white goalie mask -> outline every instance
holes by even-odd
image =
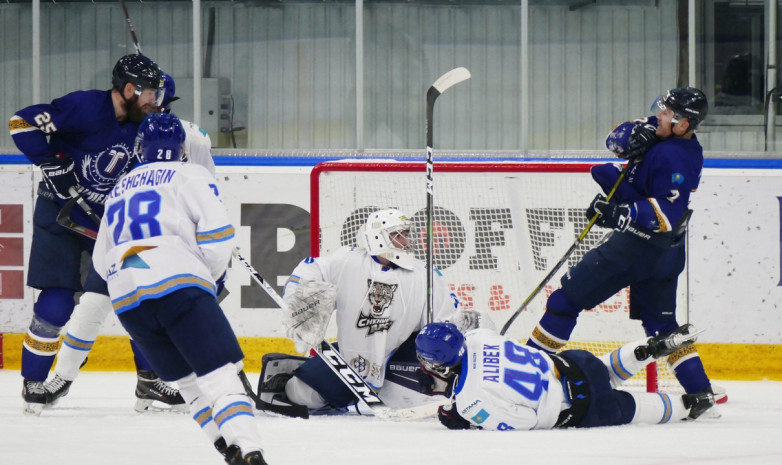
[[[411,221],[397,209],[386,209],[377,211],[369,215],[364,232],[365,244],[370,255],[384,258],[402,268],[410,270],[414,268],[415,258],[410,251],[407,234],[411,231]]]

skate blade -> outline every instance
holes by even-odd
[[[154,412],[173,413],[180,414],[189,412],[186,404],[171,405],[149,399],[137,399],[136,403],[134,406],[134,410],[139,413]]]
[[[39,403],[33,403],[23,402],[23,413],[26,415],[30,415],[39,416],[43,409],[45,404]]]

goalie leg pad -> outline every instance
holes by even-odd
[[[263,355],[262,360],[262,368],[257,391],[258,396],[263,400],[267,402],[272,402],[274,395],[284,392],[285,383],[292,377],[294,371],[309,359],[307,357],[278,353],[268,353]]]

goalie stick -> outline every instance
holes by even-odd
[[[373,415],[383,419],[400,420],[409,420],[425,418],[434,414],[434,404],[426,404],[421,406],[403,409],[394,409],[386,406],[377,393],[365,380],[352,369],[337,350],[328,342],[324,340],[314,349],[318,356],[327,363],[330,368],[356,397],[358,402],[356,408],[358,414]],[[285,311],[287,307],[286,303],[273,287],[265,281],[258,271],[240,253],[238,248],[234,248],[233,254],[244,266],[256,283],[260,285],[269,296]]]
[[[499,334],[504,335],[515,320],[534,298],[545,286],[571,255],[589,232],[599,217],[599,214],[595,214],[581,233],[559,261],[555,265],[539,284],[512,315],[502,328]],[[610,201],[618,188],[619,185],[634,164],[632,159],[624,167],[620,173],[619,177],[606,197],[606,201]]]
[[[99,226],[101,220],[90,206],[76,190],[73,186],[68,189],[71,197],[61,209],[56,218],[56,222],[67,229],[94,240],[97,238],[97,230],[93,230],[78,224],[71,219],[70,214],[76,204]]]
[[[426,95],[426,150],[427,154],[426,165],[426,174],[427,178],[426,189],[427,194],[426,213],[426,255],[427,277],[427,323],[431,323],[433,319],[433,230],[433,129],[434,104],[439,96],[452,86],[470,78],[471,74],[467,68],[459,67],[447,72],[437,79],[429,88]]]

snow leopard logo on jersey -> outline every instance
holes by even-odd
[[[398,286],[397,284],[387,284],[368,279],[368,299],[371,306],[367,315],[361,310],[356,325],[357,329],[367,329],[367,336],[368,336],[380,331],[386,331],[391,327],[394,322],[387,316],[383,316],[389,306],[393,300],[394,294]]]

